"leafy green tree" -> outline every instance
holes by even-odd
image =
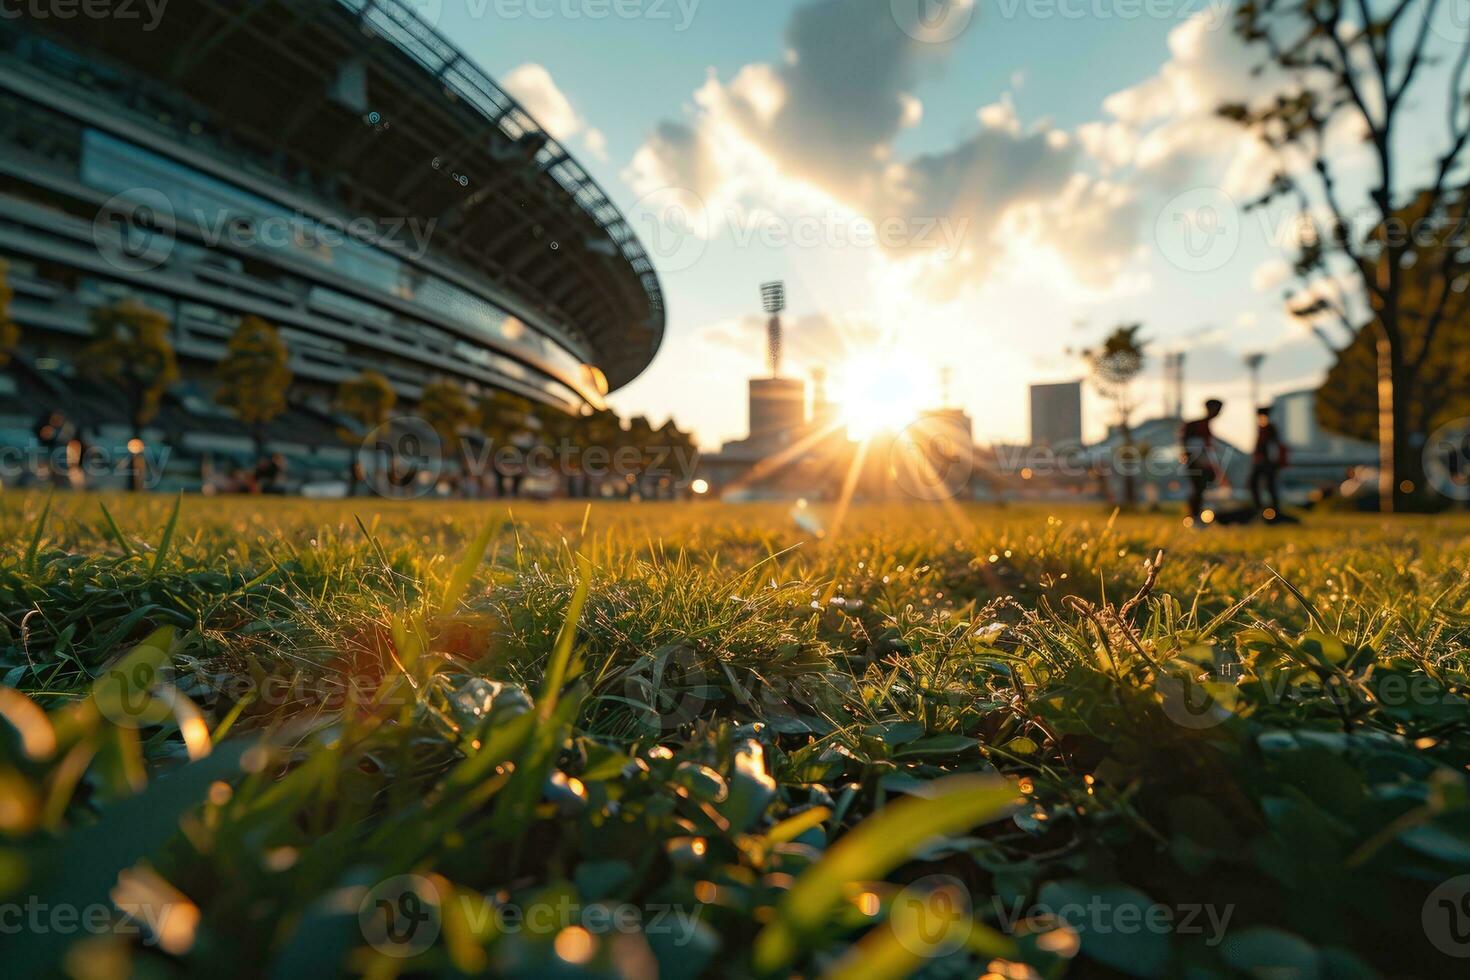
[[[13,292],[8,283],[8,263],[0,258],[0,367],[7,366],[19,342],[19,328],[10,315],[10,308]]]
[[[1401,212],[1394,228],[1375,229],[1375,237],[1420,232],[1420,246],[1414,266],[1404,273],[1401,313],[1406,377],[1410,379],[1414,394],[1401,408],[1409,432],[1430,433],[1448,421],[1470,415],[1470,389],[1463,381],[1470,373],[1470,258],[1461,246],[1465,236],[1470,189],[1462,188],[1446,216],[1425,214],[1423,197]],[[1317,396],[1318,421],[1327,429],[1367,441],[1375,441],[1379,435],[1377,349],[1380,332],[1374,322],[1358,330],[1351,342],[1341,349]],[[1423,483],[1417,470],[1410,470],[1407,478]],[[1426,227],[1443,230],[1433,235],[1421,234]]]
[[[482,398],[477,405],[479,426],[482,433],[498,445],[504,444],[529,426],[534,415],[532,402],[523,396],[501,389],[495,389]]]
[[[677,479],[683,475],[680,466],[693,459],[696,451],[696,443],[691,433],[680,429],[672,416],[657,431],[658,442],[664,454],[664,467],[669,470],[668,476],[669,480],[668,494],[672,499],[679,491]]]
[[[609,461],[624,441],[625,435],[620,417],[611,409],[604,408],[593,410],[579,417],[580,422],[576,427],[578,448],[585,458],[586,451],[595,447],[607,453]],[[600,496],[605,483],[606,471],[595,472],[589,467],[586,475],[587,493],[591,496]],[[625,484],[617,489],[622,490]]]
[[[133,442],[130,446],[134,490],[141,489],[143,479],[141,439],[143,427],[157,415],[163,396],[179,376],[175,352],[169,336],[170,322],[166,315],[141,303],[129,300],[95,309],[91,317],[93,339],[79,352],[78,362],[83,374],[116,387],[125,400]]]
[[[501,389],[496,389],[480,399],[477,406],[478,423],[480,430],[490,443],[497,495],[504,496],[506,489],[506,474],[494,465],[493,457],[501,447],[510,445],[517,434],[526,431],[533,423],[534,416],[532,402],[523,396]],[[511,482],[517,494],[520,481],[518,477]],[[482,472],[475,475],[483,481],[484,476]]]
[[[287,396],[293,377],[288,365],[289,352],[277,329],[259,317],[245,316],[228,342],[226,355],[216,366],[217,385],[214,396],[216,402],[232,411],[249,430],[257,457],[264,453],[265,428],[269,422],[283,414],[288,406]]]
[[[1263,69],[1269,64],[1285,81],[1275,98],[1221,106],[1219,114],[1249,129],[1283,161],[1267,193],[1250,205],[1257,208],[1284,199],[1304,220],[1294,267],[1302,288],[1291,304],[1297,314],[1335,323],[1353,338],[1367,321],[1374,341],[1380,472],[1380,507],[1386,512],[1400,505],[1418,458],[1412,440],[1414,403],[1422,398],[1417,376],[1427,358],[1413,352],[1416,331],[1425,350],[1448,313],[1448,281],[1426,278],[1417,309],[1410,284],[1424,260],[1425,239],[1413,234],[1394,234],[1401,208],[1409,204],[1426,216],[1445,214],[1470,133],[1470,37],[1463,38],[1449,70],[1444,130],[1437,133],[1422,108],[1426,99],[1443,97],[1418,86],[1425,68],[1442,60],[1432,51],[1439,0],[1416,5],[1402,0],[1248,0],[1236,7],[1236,35],[1263,52]],[[1345,198],[1340,181],[1347,170],[1360,166],[1366,151],[1370,174],[1368,205],[1376,231],[1365,236],[1353,224],[1354,201]],[[1338,158],[1331,132],[1360,132],[1364,137]],[[1320,327],[1318,335],[1336,352],[1337,346]],[[1318,213],[1329,216],[1324,228],[1315,220]]]
[[[589,481],[579,450],[585,443],[585,436],[588,420],[581,412],[568,412],[549,406],[538,406],[533,407],[532,416],[537,424],[537,436],[541,445],[548,447],[563,479],[563,492],[569,499],[585,496],[590,493]]]
[[[646,496],[645,477],[655,458],[655,454],[659,441],[656,431],[644,414],[630,418],[620,441],[620,446],[637,451],[636,468],[631,481],[626,480],[630,494],[636,489],[640,497]],[[624,453],[624,456],[633,457],[633,453]]]
[[[364,432],[369,432],[385,424],[389,419],[397,401],[396,392],[386,377],[376,371],[366,370],[339,383],[333,405],[338,412],[361,427]],[[355,441],[356,437],[352,436],[346,441]]]
[[[462,447],[462,432],[476,422],[474,408],[461,386],[447,380],[439,379],[430,382],[424,386],[417,408],[418,414],[439,438],[442,450],[447,458],[454,458],[460,454]]]
[[[1138,406],[1133,387],[1146,363],[1146,341],[1139,336],[1142,324],[1119,325],[1108,335],[1100,346],[1082,352],[1096,389],[1113,404],[1116,421],[1126,454],[1132,455],[1135,451],[1130,421]],[[1122,473],[1124,504],[1131,506],[1137,503],[1136,476],[1130,460],[1125,460]]]

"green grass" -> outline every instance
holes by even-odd
[[[0,937],[8,971],[100,975],[496,974],[651,977],[820,975],[847,976],[1438,976],[1454,970],[1431,892],[1470,870],[1470,731],[1466,645],[1470,632],[1470,516],[1399,520],[1313,514],[1301,528],[1183,528],[1169,517],[1031,508],[854,507],[835,539],[814,533],[832,514],[777,506],[333,502],[11,495],[0,497],[0,680],[0,747],[0,927],[8,908],[123,910],[150,924],[68,931],[46,915]]]

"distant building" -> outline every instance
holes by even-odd
[[[850,444],[839,426],[816,426],[807,416],[807,383],[801,379],[770,377],[749,380],[748,437],[724,443],[718,453],[701,455],[699,472],[718,496],[731,492],[743,497],[789,498],[799,496],[824,497],[841,472],[835,462]],[[821,401],[817,409],[830,415],[832,409]]]
[[[1030,386],[1031,444],[1039,446],[1066,446],[1080,444],[1082,437],[1081,381],[1063,382]]]
[[[804,380],[772,377],[750,379],[749,384],[749,442],[762,446],[779,448],[795,440],[806,428],[806,385]]]
[[[971,417],[960,408],[941,408],[922,411],[919,416],[918,424],[909,428],[937,437],[941,436],[965,447],[973,446],[973,425]]]

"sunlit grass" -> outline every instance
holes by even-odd
[[[1313,514],[1302,527],[1183,528],[1175,517],[1084,509],[852,505],[834,535],[835,507],[671,505],[343,501],[0,496],[2,681],[20,693],[0,698],[0,893],[115,906],[121,871],[129,894],[192,910],[157,937],[0,936],[30,969],[66,962],[74,973],[121,963],[168,973],[267,961],[280,970],[653,976],[901,973],[927,968],[943,974],[1250,973],[1313,957],[1325,975],[1434,974],[1439,964],[1419,917],[1430,889],[1470,867],[1466,635],[1470,632],[1470,517],[1398,520]],[[1231,912],[1224,936],[1007,918],[1065,896],[1097,899],[1110,908],[1207,906]],[[406,965],[357,915],[395,876],[410,875],[439,928]],[[600,929],[580,913],[596,903],[688,912],[688,929]],[[963,929],[934,942],[906,909],[915,896],[964,897]],[[505,907],[578,909],[533,931],[479,912]],[[883,848],[833,845],[862,825]]]

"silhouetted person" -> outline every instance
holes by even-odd
[[[1278,471],[1286,465],[1287,449],[1270,417],[1270,408],[1257,408],[1257,438],[1252,458],[1250,485],[1254,506],[1257,512],[1266,514],[1269,520],[1282,514],[1277,483]],[[1263,508],[1263,487],[1269,496],[1270,506],[1269,513]]]
[[[85,430],[78,427],[67,444],[66,449],[66,475],[71,487],[76,490],[86,490],[88,457],[91,447]]]
[[[283,454],[275,453],[261,459],[258,463],[255,472],[255,487],[253,492],[269,494],[284,494],[287,464]]]
[[[1215,444],[1210,424],[1223,410],[1223,402],[1218,399],[1211,399],[1205,402],[1206,413],[1204,417],[1184,423],[1180,430],[1181,454],[1190,482],[1190,491],[1188,500],[1189,512],[1192,522],[1199,523],[1203,510],[1204,496],[1208,487],[1219,479],[1221,475],[1215,460]]]

